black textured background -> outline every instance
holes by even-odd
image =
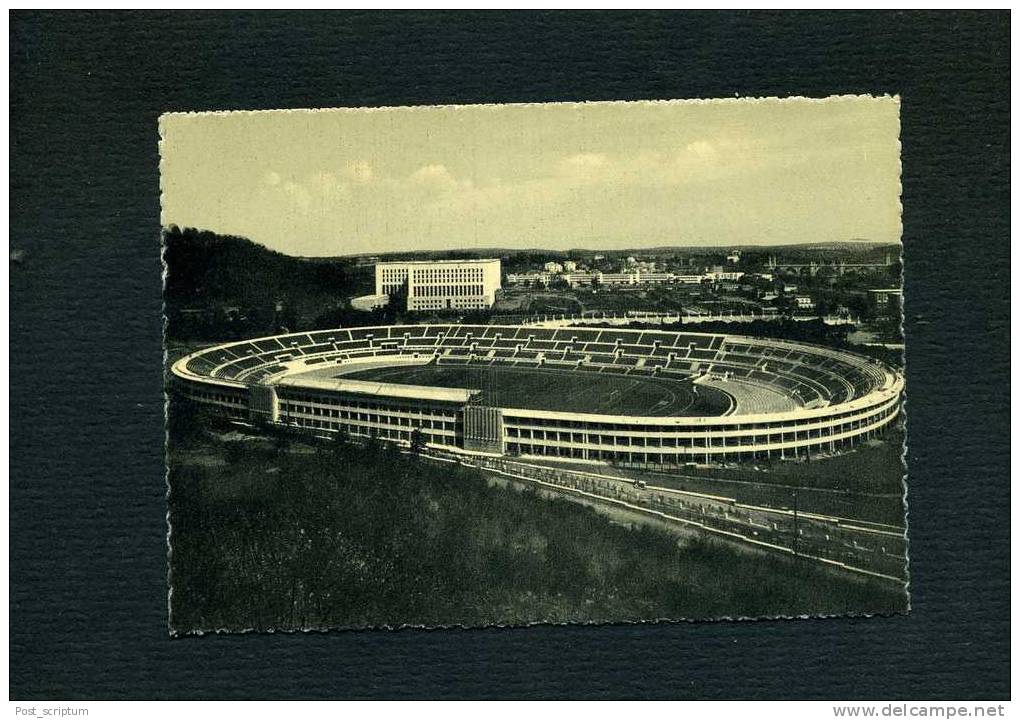
[[[1009,14],[299,14],[14,14],[10,18],[11,247],[25,252],[11,267],[10,681],[12,698],[348,698],[352,697],[1001,698],[1009,694]],[[913,613],[893,618],[628,626],[230,636],[169,640],[166,625],[157,117],[162,111],[489,102],[865,93],[902,94],[911,538]]]

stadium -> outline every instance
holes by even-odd
[[[213,346],[190,354],[172,364],[171,387],[180,395],[231,419],[292,427],[320,433],[339,432],[408,444],[416,430],[428,447],[452,452],[612,463],[624,466],[657,469],[750,458],[783,458],[843,451],[882,432],[899,415],[903,375],[881,362],[849,352],[789,341],[718,334],[588,327],[541,328],[529,325],[428,324],[361,327],[287,334]]]

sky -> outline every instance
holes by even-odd
[[[619,249],[677,245],[764,245],[864,239],[879,242],[900,242],[899,100],[895,98],[845,97],[825,99],[622,102],[169,114],[160,119],[163,223],[243,236],[289,255],[326,256],[418,250],[490,248]]]

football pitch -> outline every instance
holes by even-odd
[[[401,384],[482,390],[487,395],[486,402],[501,407],[583,413],[642,416],[714,416],[726,413],[733,406],[731,397],[720,390],[683,381],[597,373],[530,369],[426,365],[410,367],[382,367],[344,375],[344,379],[365,380]]]

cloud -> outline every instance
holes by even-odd
[[[445,165],[439,164],[429,164],[419,168],[410,175],[409,179],[412,184],[432,191],[445,192],[456,190],[470,189],[473,184],[469,181],[458,181]]]
[[[690,153],[701,158],[708,158],[716,156],[716,150],[712,143],[704,140],[698,140],[687,145],[686,150]]]

